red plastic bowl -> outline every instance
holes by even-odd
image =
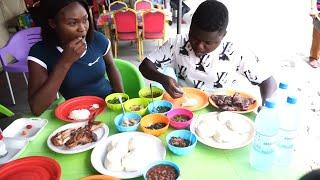
[[[5,164],[4,165],[0,167],[0,179],[11,180],[16,180],[20,179],[27,180],[33,180],[37,179],[46,180],[59,180],[61,175],[61,170],[60,166],[57,161],[48,157],[42,156],[30,156],[32,157],[27,157],[15,160]]]
[[[167,114],[167,116],[170,120],[170,126],[171,126],[176,129],[183,129],[189,127],[191,123],[193,118],[193,114],[192,111],[191,111],[187,109],[181,108],[178,108],[170,110]],[[174,120],[173,117],[177,115],[184,115],[189,117],[189,120],[184,122],[179,122]]]
[[[88,109],[90,112],[89,120],[94,114],[95,116],[103,112],[106,107],[106,103],[105,102],[102,98],[94,96],[79,96],[81,97],[76,97],[68,100],[59,105],[55,110],[55,116],[59,119],[68,122],[82,122],[80,121],[79,121],[71,119],[68,118],[70,112],[74,110],[81,109]],[[90,107],[94,104],[98,104],[100,108],[96,109],[91,109],[90,111]]]

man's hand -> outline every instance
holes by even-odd
[[[169,76],[164,76],[161,82],[162,85],[172,98],[179,98],[183,96],[183,92],[181,88],[180,88],[175,80]]]

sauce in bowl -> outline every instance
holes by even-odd
[[[148,180],[175,180],[177,179],[179,175],[175,168],[169,165],[157,165],[148,170],[148,171],[146,175],[147,179]]]

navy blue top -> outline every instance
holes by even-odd
[[[59,91],[63,96],[64,98],[68,99],[79,96],[88,95],[98,96],[104,98],[113,91],[109,81],[105,78],[106,66],[103,57],[110,49],[110,41],[106,39],[104,35],[95,31],[93,41],[87,45],[87,50],[81,57],[78,61],[74,62],[66,75],[64,80],[59,90]],[[63,49],[60,47],[51,47],[47,45],[42,40],[34,45],[32,47],[29,53],[28,59],[37,63],[43,67],[47,69],[49,75],[51,73],[59,58],[61,57]]]

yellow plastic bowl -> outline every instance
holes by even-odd
[[[113,93],[109,95],[105,98],[105,101],[107,105],[108,108],[115,111],[120,111],[122,108],[120,102],[118,103],[114,103],[110,101],[113,101],[118,100],[118,97],[121,96],[122,98],[126,98],[127,100],[122,103],[124,103],[129,100],[129,96],[127,94],[123,93]]]
[[[140,126],[143,132],[156,136],[160,136],[162,134],[168,129],[170,120],[169,119],[169,118],[164,115],[160,114],[150,114],[143,117],[140,122]],[[166,123],[166,126],[160,129],[151,129],[145,128],[156,123]]]
[[[151,96],[151,92],[150,87],[146,87],[139,90],[139,96],[140,98],[144,98],[148,99],[149,102],[153,101],[152,100]],[[162,100],[163,98],[164,90],[161,89],[157,87],[152,87],[153,99],[154,100]]]
[[[149,101],[147,99],[143,98],[134,98],[129,100],[124,103],[124,107],[127,113],[128,112],[135,112],[139,114],[140,116],[144,116],[142,115],[146,114],[148,103],[149,105]]]

